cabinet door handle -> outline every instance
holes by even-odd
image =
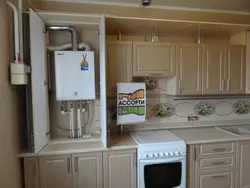
[[[196,145],[194,148],[194,161],[196,161],[196,154],[197,156]]]
[[[216,152],[222,152],[227,150],[224,148],[214,148],[216,149],[211,149]]]
[[[213,162],[212,165],[222,165],[227,163],[223,161],[222,161],[218,162]]]
[[[78,158],[76,156],[75,161],[75,172],[78,172]]]
[[[179,88],[182,89],[182,80],[179,80]]]
[[[227,83],[227,92],[229,92],[230,86],[230,80],[228,78]]]
[[[221,82],[221,88],[222,92],[226,91],[224,89],[224,80],[225,82],[224,78]]]
[[[150,73],[151,76],[160,76],[164,74],[161,73]]]
[[[70,161],[70,157],[68,157],[67,160],[67,172],[70,173],[71,169],[70,171],[70,166],[71,162]]]
[[[215,176],[212,176],[212,178],[225,178],[227,176],[223,175],[219,175]]]
[[[137,165],[137,159],[136,152],[134,152],[133,155],[134,167],[138,166]]]

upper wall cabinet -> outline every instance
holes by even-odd
[[[134,43],[133,44],[133,76],[153,76],[151,77],[160,76],[175,76],[175,45],[167,43],[163,43],[143,42],[136,42]]]
[[[203,94],[221,94],[225,92],[225,87],[224,62],[224,50],[225,48],[223,44],[223,46],[217,45],[205,45],[203,52],[204,63],[203,66]]]
[[[201,73],[202,67],[202,46],[198,44],[179,44],[181,45],[177,45],[176,51],[177,73],[177,93],[181,95],[186,94],[201,94],[202,92],[202,77]]]
[[[240,46],[228,46],[226,50],[226,57],[227,61],[226,68],[226,73],[227,81],[226,88],[226,92],[233,94],[244,93],[245,91],[245,78],[246,54],[246,47],[244,46],[238,45]]]
[[[245,92],[245,68],[246,62],[245,58],[246,54],[245,50],[245,46],[230,46],[210,44],[209,45],[189,44],[180,44],[176,46],[176,58],[177,76],[173,77],[167,78],[167,93],[173,95],[188,95],[211,94],[240,94]]]
[[[115,96],[116,94],[116,88],[117,82],[131,82],[132,80],[132,42],[116,41],[112,42],[108,42],[107,47],[107,91],[109,96]]]

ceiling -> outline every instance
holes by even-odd
[[[150,0],[152,1],[151,6],[153,8],[177,8],[181,9],[185,8],[192,9],[203,9],[208,11],[212,11],[216,10],[225,11],[247,12],[249,12],[250,14],[250,0]],[[137,6],[141,6],[141,0],[39,0],[42,1],[60,1],[64,2],[93,3],[104,4],[113,5],[134,6],[139,7]]]

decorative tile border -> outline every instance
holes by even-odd
[[[165,103],[161,103],[163,104],[158,104],[153,107],[153,113],[155,116],[164,117],[170,117],[174,115],[175,113],[175,109],[173,105],[171,104]]]
[[[147,110],[151,110],[153,115],[155,116],[162,117],[170,117],[174,115],[178,116],[179,117],[187,117],[191,116],[195,114],[199,116],[207,116],[215,114],[221,116],[225,116],[229,115],[233,113],[240,115],[245,115],[250,113],[250,102],[241,100],[234,103],[232,103],[228,101],[221,101],[214,104],[212,102],[208,101],[201,101],[196,104],[195,104],[188,102],[181,102],[175,105],[174,105],[167,103],[163,103],[155,105],[149,109]],[[190,112],[190,114],[183,115],[177,110],[180,105],[184,105],[189,106]],[[224,106],[228,104],[228,112],[220,112],[220,105]]]
[[[244,114],[248,114],[250,111],[250,102],[246,101],[240,101],[236,102],[233,106],[234,106],[234,111],[235,113],[243,115]]]
[[[232,114],[243,115],[245,115],[250,114],[250,102],[246,100],[239,100],[233,103],[234,102],[226,101],[220,101],[216,103],[213,103],[212,100],[210,101],[198,101],[194,103],[185,101],[180,102],[174,105],[170,103],[161,103],[154,105],[147,104],[147,119],[148,119],[154,116],[160,118],[169,118],[173,116],[176,116],[180,118],[187,118],[190,116],[194,116],[199,115],[197,116],[204,117],[213,115],[224,116],[228,116]],[[115,120],[116,120],[116,105],[112,105],[108,110],[108,119]]]
[[[200,102],[194,106],[194,111],[197,115],[202,116],[206,116],[214,114],[215,110],[215,107],[211,102],[207,101],[202,101]]]

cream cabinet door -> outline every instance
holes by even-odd
[[[204,46],[203,55],[204,59],[203,70],[203,94],[221,94],[224,92],[225,82],[224,72],[225,68],[224,61],[224,56],[225,48],[224,46],[216,45],[206,45]]]
[[[237,161],[237,177],[238,175],[237,181],[238,179],[237,186],[239,188],[250,188],[250,180],[249,176],[250,172],[250,142],[248,141],[247,141],[240,142],[238,146]]]
[[[232,167],[232,169],[223,169],[217,170],[211,171],[213,170],[201,171],[197,171],[197,179],[196,188],[235,188],[235,171]]]
[[[134,42],[133,45],[133,76],[153,76],[151,77],[158,76],[174,76],[176,75],[175,64],[175,45],[167,43],[163,43],[143,42]]]
[[[241,45],[237,46],[229,46],[227,47],[226,68],[227,80],[226,91],[231,94],[245,93],[245,79],[246,55],[246,47],[244,46],[239,46]]]
[[[40,188],[71,188],[72,186],[71,173],[71,159],[70,155],[56,155],[58,156],[39,157],[40,180]]]
[[[72,155],[73,173],[73,182],[74,188],[101,188],[103,187],[102,170],[102,152],[92,152],[94,153],[74,154]]]
[[[116,41],[112,41],[114,42],[108,42],[107,47],[107,91],[109,96],[115,96],[117,89],[116,91],[117,82],[131,82],[132,80],[132,42]]]
[[[136,188],[136,150],[118,150],[114,151],[105,151],[104,150],[103,155],[104,181],[104,188]]]
[[[177,75],[178,79],[177,84],[177,94],[202,94],[202,45],[196,44],[179,44],[181,45],[177,45],[176,51],[177,51],[176,55],[177,69]]]

